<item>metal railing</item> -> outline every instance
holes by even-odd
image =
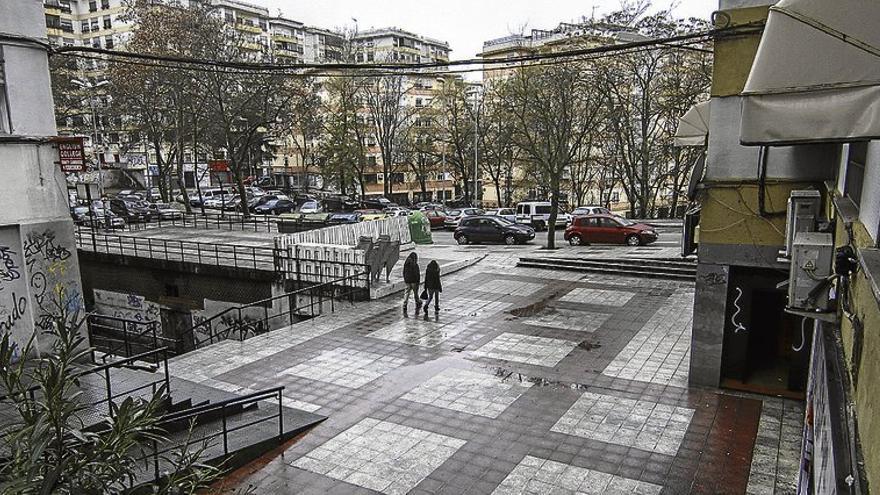
[[[182,335],[182,344],[186,351],[229,339],[245,340],[322,314],[326,311],[335,312],[340,303],[346,301],[352,305],[363,293],[369,293],[370,283],[370,275],[368,267],[364,264],[362,272],[326,282],[318,283],[276,296],[248,304],[227,309],[196,324]]]
[[[142,321],[106,315],[91,313],[86,316],[86,323],[90,344],[94,351],[100,351],[105,353],[105,361],[108,355],[129,357],[139,353],[164,347],[174,350],[177,346],[177,340],[165,337],[161,333],[160,322],[154,320]]]
[[[131,232],[166,227],[177,227],[210,230],[268,232],[278,232],[279,217],[264,215],[253,215],[246,217],[240,213],[196,213],[188,214],[181,212],[178,218],[155,218],[149,222],[133,222],[126,225],[124,229]]]
[[[220,419],[221,427],[219,431],[208,430],[207,434],[193,438],[188,434],[182,442],[170,442],[166,445],[160,445],[156,440],[152,440],[152,450],[140,459],[143,464],[152,459],[154,478],[157,482],[161,477],[160,461],[170,453],[185,449],[194,444],[203,444],[207,450],[214,439],[221,439],[223,447],[223,455],[228,456],[230,452],[230,434],[239,431],[278,419],[278,426],[276,439],[281,442],[284,436],[283,402],[283,385],[226,400],[192,408],[165,416],[157,425],[160,429],[170,430],[179,428],[192,422],[195,430],[201,419],[210,424]],[[277,400],[277,410],[272,414],[229,427],[231,416],[241,414],[242,411],[268,399]],[[252,439],[253,435],[247,435],[248,440]]]
[[[81,382],[90,375],[97,375],[101,378],[103,390],[101,398],[95,401],[87,401],[85,405],[96,406],[106,403],[108,414],[112,415],[114,400],[123,397],[127,397],[137,392],[150,388],[154,396],[161,385],[165,385],[166,394],[170,394],[170,378],[168,368],[168,349],[163,347],[109,363],[85,369],[74,374],[72,378]],[[155,380],[140,382],[133,387],[114,391],[111,370],[127,368],[154,373],[162,369],[162,376]],[[32,401],[36,399],[37,393],[41,390],[41,386],[32,386],[25,391]],[[7,400],[8,396],[0,396],[0,402]],[[123,383],[129,380],[118,380]]]
[[[275,271],[275,250],[270,247],[263,248],[230,244],[214,244],[113,234],[94,231],[86,227],[75,228],[75,239],[79,249],[101,253],[173,261],[261,270]]]

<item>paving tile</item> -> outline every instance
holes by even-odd
[[[505,332],[472,353],[476,356],[519,362],[541,366],[552,367],[556,365],[578,345],[574,341],[509,333]]]
[[[594,332],[607,320],[612,316],[611,314],[588,312],[566,309],[549,307],[538,315],[523,319],[525,324],[555,329],[560,329],[572,331],[587,332]]]
[[[446,369],[403,396],[403,399],[456,411],[492,418],[496,418],[533,385],[529,382],[518,382],[511,379],[506,380],[491,374],[458,369]]]
[[[644,325],[639,331],[604,369],[601,374],[612,377],[687,388],[690,357],[691,332],[693,315],[693,292],[687,291],[671,296]]]
[[[545,287],[544,284],[514,280],[496,279],[485,283],[473,286],[473,290],[487,293],[509,295],[523,296],[524,297],[532,295]]]
[[[292,462],[292,466],[369,489],[390,494],[407,493],[447,460],[464,444],[464,440],[398,424],[369,418],[365,418],[310,452]]]
[[[458,322],[454,323],[442,323],[411,318],[398,321],[369,334],[368,337],[426,347],[434,347],[457,335],[468,329],[467,323]]]
[[[497,487],[492,493],[496,495],[511,494],[557,494],[561,495],[590,494],[660,494],[662,486],[622,477],[606,473],[532,456],[526,456]]]
[[[636,400],[585,392],[578,399],[550,430],[552,431],[628,447],[634,447],[642,450],[675,456],[688,428],[694,413],[693,409],[678,407],[642,400]]]
[[[307,361],[282,371],[282,374],[293,375],[352,388],[358,388],[380,377],[386,373],[404,364],[406,359],[363,351],[344,348],[339,348],[322,352],[321,354]]]
[[[622,306],[631,300],[635,293],[616,290],[589,288],[581,288],[573,289],[559,299],[560,301],[576,303],[615,306]]]

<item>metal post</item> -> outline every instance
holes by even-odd
[[[105,378],[107,397],[108,414],[112,416],[112,398],[111,400],[112,394],[111,389],[110,372],[108,367],[104,369],[105,374]]]
[[[284,431],[283,414],[283,389],[278,389],[279,409],[279,443],[283,440]]]
[[[227,405],[224,403],[221,410],[222,412],[222,424],[223,438],[224,454],[228,456],[228,440],[227,423],[227,419],[225,410]]]

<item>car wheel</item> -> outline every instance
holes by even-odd
[[[582,243],[582,239],[580,235],[574,234],[576,235],[572,235],[569,239],[569,242],[571,246],[580,246]]]
[[[630,246],[637,246],[641,245],[641,241],[637,235],[631,235],[626,237],[626,244]]]
[[[509,234],[504,237],[504,241],[506,245],[513,245],[517,242],[516,241],[515,237],[511,234]]]
[[[469,240],[467,236],[465,235],[459,235],[456,239],[457,243],[460,245],[465,245],[469,244]]]

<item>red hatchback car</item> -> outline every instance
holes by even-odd
[[[426,210],[423,212],[428,219],[430,223],[430,227],[433,229],[438,228],[443,228],[446,217],[445,211],[437,210]]]
[[[574,218],[571,225],[565,230],[564,239],[574,246],[595,243],[604,243],[625,244],[633,246],[645,245],[657,241],[658,235],[652,226],[631,221],[618,216],[610,215],[588,215]]]

